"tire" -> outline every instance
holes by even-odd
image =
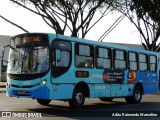
[[[126,103],[130,104],[134,103],[132,101],[132,96],[127,97],[125,98],[126,102]]]
[[[73,93],[72,98],[73,99],[69,100],[69,104],[72,109],[79,109],[83,107],[85,99],[85,95],[83,89],[80,87],[76,87]]]
[[[133,96],[127,97],[125,99],[127,103],[132,104],[139,104],[141,102],[142,96],[142,88],[140,86],[136,86],[133,93]]]
[[[39,104],[47,106],[51,101],[52,100],[46,99],[37,99],[37,101]]]
[[[102,101],[111,102],[113,101],[113,98],[98,98]]]

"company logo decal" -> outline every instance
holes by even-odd
[[[124,71],[122,70],[104,70],[103,75],[103,79],[104,83],[109,84],[122,84],[124,80]]]

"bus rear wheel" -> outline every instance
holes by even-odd
[[[85,95],[83,89],[80,87],[76,87],[73,93],[72,98],[73,99],[69,100],[69,104],[71,108],[76,109],[82,108],[84,104],[85,99]]]
[[[46,105],[45,106],[49,104],[51,101],[52,100],[46,99],[37,99],[37,102],[42,105]]]
[[[126,97],[125,99],[127,103],[132,104],[139,104],[141,102],[142,96],[142,88],[140,86],[136,86],[133,93],[133,96]]]

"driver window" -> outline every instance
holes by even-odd
[[[68,67],[70,59],[70,56],[69,51],[56,50],[55,54],[56,52],[56,55],[53,55],[57,57],[55,59],[53,56],[53,65],[57,67]],[[53,49],[53,51],[54,51],[54,50]]]
[[[71,43],[67,41],[61,40],[55,40],[52,44],[52,75],[53,77],[57,77],[63,74],[68,71],[69,67],[70,69],[71,61]]]

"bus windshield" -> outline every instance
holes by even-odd
[[[42,46],[35,46],[32,45],[28,46],[11,46],[9,57],[9,60],[7,72],[9,74],[34,74],[46,72],[49,68],[49,48],[50,47],[41,45]]]

